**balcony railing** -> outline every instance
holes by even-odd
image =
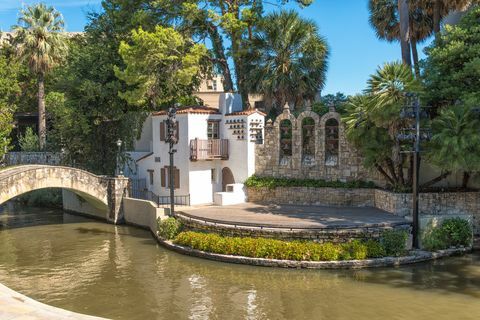
[[[192,161],[203,160],[213,160],[217,159],[226,160],[229,158],[229,141],[226,139],[217,139],[205,140],[195,139],[190,141],[190,158]]]

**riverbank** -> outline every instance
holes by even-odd
[[[1,284],[0,285],[0,319],[11,320],[53,320],[60,319],[93,320],[104,320],[107,318],[102,318],[80,314],[51,306],[41,303],[17,292]]]

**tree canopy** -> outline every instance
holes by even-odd
[[[130,43],[122,41],[120,45],[119,52],[126,66],[125,69],[115,68],[115,72],[118,78],[124,81],[130,87],[125,91],[119,95],[132,105],[144,105],[149,103],[153,110],[175,103],[179,98],[191,95],[201,79],[202,61],[207,55],[207,50],[205,46],[200,44],[194,44],[172,28],[157,26],[153,32],[145,31],[141,28],[132,32]]]

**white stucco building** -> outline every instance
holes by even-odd
[[[176,152],[174,156],[175,164],[174,170],[175,190],[176,195],[182,196],[189,195],[191,205],[215,203],[220,204],[229,204],[243,202],[245,198],[242,183],[255,172],[255,149],[258,143],[263,143],[264,114],[257,110],[241,111],[241,101],[238,95],[224,93],[219,96],[218,107],[197,106],[181,108],[177,111],[178,131],[178,142],[175,146]],[[141,139],[136,142],[135,151],[129,153],[133,161],[125,174],[135,179],[145,180],[145,188],[157,195],[165,197],[169,195],[169,145],[166,141],[166,129],[167,111],[160,111],[149,116],[144,125]]]

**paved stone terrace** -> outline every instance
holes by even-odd
[[[274,205],[267,205],[261,204],[247,203],[243,204],[226,206],[199,206],[180,210],[184,213],[195,218],[227,223],[235,223],[241,225],[259,224],[265,226],[278,227],[316,229],[343,228],[353,228],[371,226],[376,226],[397,225],[409,223],[405,218],[401,217],[395,216],[382,210],[371,207],[338,207],[316,206]]]

